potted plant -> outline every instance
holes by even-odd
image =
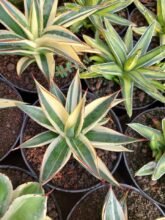
[[[77,219],[82,220],[89,220],[92,218],[96,220],[107,220],[111,218],[114,219],[128,220],[126,219],[137,220],[143,219],[150,220],[154,220],[159,217],[164,215],[163,211],[156,205],[142,194],[135,188],[127,185],[123,185],[119,188],[113,188],[113,192],[111,186],[107,185],[103,185],[89,192],[79,200],[73,208],[68,216],[67,220],[73,220]]]
[[[134,182],[138,188],[148,195],[155,201],[165,207],[164,200],[164,182],[165,178],[164,173],[165,173],[164,166],[164,158],[165,152],[164,143],[164,120],[163,120],[165,116],[164,112],[164,108],[155,108],[142,113],[135,118],[129,126],[130,127],[126,132],[126,133],[135,137],[138,137],[137,132],[147,140],[137,144],[129,145],[128,148],[134,150],[131,154],[131,159],[128,154],[125,154],[125,160],[127,168]]]

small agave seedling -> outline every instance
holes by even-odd
[[[134,87],[139,88],[152,97],[164,103],[165,101],[165,97],[160,93],[164,90],[164,86],[156,80],[165,80],[165,72],[161,71],[159,67],[153,65],[165,58],[165,46],[161,46],[154,49],[148,52],[147,51],[150,44],[155,27],[155,24],[150,25],[142,36],[136,44],[137,45],[133,46],[133,36],[131,27],[129,27],[125,36],[124,40],[122,40],[113,27],[107,19],[105,19],[105,28],[100,28],[102,34],[105,40],[101,39],[97,36],[96,39],[86,36],[84,36],[85,41],[91,46],[96,49],[100,51],[101,55],[97,56],[93,56],[97,63],[95,65],[91,65],[86,72],[81,74],[81,78],[88,78],[103,77],[109,80],[116,79],[120,85],[126,109],[129,116],[133,115],[132,114],[132,107],[133,93]]]
[[[76,160],[93,175],[98,179],[105,180],[113,184],[117,184],[117,183],[101,159],[97,155],[95,149],[99,148],[103,150],[120,152],[124,151],[128,151],[123,145],[137,141],[136,139],[124,135],[111,129],[102,126],[108,122],[107,118],[105,118],[110,109],[122,101],[116,99],[118,93],[97,99],[85,106],[86,96],[86,92],[83,97],[79,74],[77,74],[70,85],[66,98],[56,85],[52,81],[50,88],[50,93],[37,82],[36,83],[39,97],[40,107],[38,107],[12,101],[6,104],[6,100],[1,100],[0,105],[8,107],[11,102],[11,106],[16,105],[37,123],[48,130],[42,133],[41,133],[21,144],[19,148],[29,148],[40,147],[49,144],[44,155],[40,171],[40,182],[43,184],[49,181],[59,171],[63,168],[70,158],[72,154]]]
[[[36,182],[30,182],[20,185],[14,190],[11,182],[9,178],[5,175],[1,173],[0,174],[0,219],[3,220],[16,220],[20,219],[29,220],[51,220],[47,215],[46,217],[47,203],[47,198],[44,194],[44,191],[40,184]]]
[[[162,122],[162,131],[156,129],[137,123],[133,123],[129,124],[129,128],[130,127],[141,135],[146,138],[150,141],[150,144],[149,145],[152,151],[153,158],[155,158],[155,160],[150,162],[146,164],[136,172],[136,176],[141,176],[152,175],[152,180],[157,180],[161,178],[165,173],[165,119],[163,119]]]
[[[12,54],[17,55],[21,55],[22,57],[17,64],[17,72],[19,76],[31,63],[36,62],[38,66],[48,81],[54,78],[55,71],[55,67],[54,54],[56,54],[64,57],[71,61],[75,62],[79,65],[83,65],[79,58],[78,54],[82,52],[91,52],[91,48],[84,43],[80,41],[78,37],[76,36],[70,31],[66,28],[78,21],[82,20],[97,10],[94,7],[74,12],[70,11],[66,13],[61,14],[57,14],[57,10],[58,0],[51,0],[47,1],[39,0],[24,0],[25,15],[13,5],[6,0],[0,0],[0,22],[9,30],[0,30],[0,56],[5,54],[10,55]]]
[[[118,220],[128,220],[127,202],[127,199],[128,193],[127,191],[123,197],[122,197],[120,201],[118,201],[112,189],[113,188],[110,188],[105,199],[105,200],[102,211],[102,220],[111,220],[109,219]]]
[[[157,0],[157,14],[155,14],[141,3],[139,0],[134,0],[134,3],[138,9],[146,19],[148,23],[149,24],[153,24],[151,23],[155,22],[155,30],[154,35],[159,36],[160,40],[160,44],[163,45],[165,44],[165,1],[163,0]],[[140,34],[144,33],[147,28],[148,27],[133,27],[133,29],[136,33]]]
[[[81,9],[85,9],[92,6],[96,6],[98,10],[96,12],[89,16],[90,21],[91,21],[94,26],[98,26],[100,23],[100,17],[104,17],[108,19],[112,22],[116,24],[127,26],[128,26],[132,23],[126,19],[123,18],[116,14],[115,13],[125,8],[130,5],[133,1],[134,0],[124,0],[120,1],[114,0],[74,0],[74,3],[65,3],[65,9],[70,10],[77,11]],[[84,22],[80,21],[74,25],[74,30],[78,31],[83,25],[85,21]],[[86,24],[89,26],[90,26],[90,24]],[[89,23],[89,19],[88,22],[86,23]]]

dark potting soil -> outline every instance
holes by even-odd
[[[11,82],[19,88],[27,90],[31,92],[36,92],[36,89],[35,84],[33,78],[34,76],[44,87],[48,87],[48,83],[43,74],[39,69],[36,63],[32,63],[23,73],[20,77],[17,75],[16,68],[17,63],[20,58],[19,56],[15,56],[11,55],[13,56],[0,56],[1,59],[0,64],[0,73],[5,77]],[[74,67],[72,73],[67,74],[67,76],[65,77],[55,76],[55,81],[60,88],[67,86],[71,81],[72,80],[75,73],[75,70]],[[56,60],[56,65],[61,65],[65,67],[65,60],[59,57]]]
[[[15,142],[18,136],[22,125],[23,119],[23,113],[19,110],[16,108],[9,108],[5,109],[1,109],[0,112],[0,132],[1,136],[0,141],[0,158],[2,157],[8,152]],[[22,101],[19,95],[8,85],[5,82],[1,81],[0,81],[0,98],[10,99]]]
[[[133,144],[128,145],[128,149],[129,148],[135,151],[131,153],[130,154],[126,153],[127,162],[131,172],[132,176],[134,176],[136,171],[140,169],[142,166],[151,161],[155,159],[152,157],[152,153],[148,142],[141,142]],[[152,198],[160,203],[165,204],[165,176],[164,176],[157,181],[153,181],[151,180],[151,176],[146,176],[144,177],[135,177],[135,179],[138,184],[144,192],[145,192]],[[160,109],[158,110],[153,110],[149,112],[143,114],[134,121],[148,126],[155,127],[155,121],[161,121],[165,116],[165,109]],[[137,133],[129,128],[126,133],[134,137],[140,137]]]
[[[147,4],[156,4],[157,2],[157,0],[140,0],[142,3]]]
[[[87,81],[88,87],[92,92],[95,95],[99,97],[103,96],[108,95],[117,91],[121,88],[119,86],[118,84],[111,80],[107,80],[103,78],[94,78],[92,79],[88,79]],[[153,99],[141,90],[136,88],[134,88],[133,99],[133,108],[142,107],[151,103],[154,101]],[[124,107],[124,104],[122,103],[118,105]]]
[[[83,189],[94,186],[95,184],[99,183],[99,181],[89,173],[72,157],[71,158],[62,170],[55,175],[51,182],[57,187],[64,188],[62,189],[69,190],[78,190]],[[45,153],[46,148],[44,145],[44,147],[29,149],[24,150],[25,156],[28,162],[37,174],[39,174],[39,172],[44,153]],[[104,161],[108,168],[112,171],[118,159],[118,154],[114,152],[105,151],[101,150],[97,150],[97,155]],[[30,138],[39,133],[45,130],[42,128],[33,121],[30,118],[27,123],[25,131],[23,137],[23,141],[30,139]],[[110,120],[107,127],[110,127],[116,130],[118,129],[115,121]]]
[[[16,169],[8,168],[0,168],[0,172],[5,174],[9,177],[12,182],[13,186],[14,189],[21,184],[28,182],[35,181],[31,176],[24,172]],[[48,216],[52,218],[54,220],[60,220],[56,206],[54,202],[53,196],[50,195],[48,199],[47,212]]]
[[[108,192],[108,186],[104,186],[96,190],[91,193],[80,202],[76,207],[68,220],[92,220],[90,219],[96,220],[100,220],[103,206],[107,192]],[[132,190],[129,190],[127,201],[128,213],[128,219],[131,220],[155,220],[156,218],[161,216],[161,214],[157,207],[153,205],[150,201],[143,197],[138,193]],[[121,188],[115,188],[113,189],[118,199],[120,200],[127,190],[127,188],[119,189]]]

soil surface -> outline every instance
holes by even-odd
[[[55,175],[51,182],[57,187],[64,188],[62,189],[69,190],[79,190],[94,186],[95,184],[99,183],[99,181],[84,169],[75,159],[71,157],[71,158],[62,170]],[[28,149],[24,150],[25,155],[28,162],[34,171],[38,174],[40,169],[41,164],[46,147],[39,147],[41,148]],[[118,159],[119,154],[118,154],[114,152],[110,152],[101,150],[97,150],[97,155],[104,161],[108,168],[112,171]],[[23,136],[23,141],[27,140],[34,136],[35,135],[44,131],[44,129],[38,125],[33,121],[30,119],[28,119],[25,130]],[[116,122],[113,118],[112,113],[108,114],[112,119],[108,122],[107,127],[111,127],[115,130],[119,130],[119,129]]]
[[[15,56],[11,55],[12,56],[0,56],[1,59],[0,64],[0,73],[16,86],[22,89],[32,92],[36,92],[36,89],[35,84],[33,78],[34,76],[44,87],[48,88],[48,84],[43,74],[39,69],[36,63],[31,64],[23,73],[20,77],[17,75],[16,68],[17,63],[20,58],[19,56]],[[70,74],[69,72],[66,77],[62,77],[59,75],[54,79],[57,84],[60,88],[63,88],[69,85],[76,71],[74,67],[73,66],[73,70]],[[56,60],[56,65],[61,65],[65,67],[65,63],[66,61],[62,58],[58,57]]]
[[[100,220],[103,206],[105,199],[105,197],[108,191],[109,186],[104,186],[96,190],[91,193],[80,202],[76,207],[68,220],[92,220],[90,219],[96,220]],[[157,207],[153,205],[150,201],[143,197],[141,195],[134,191],[130,190],[128,194],[127,202],[128,210],[128,219],[131,220],[155,220],[156,218],[161,216],[161,214]],[[126,188],[121,189],[117,188],[113,189],[118,199],[120,200],[127,190]]]
[[[1,109],[0,112],[0,132],[1,136],[0,141],[0,158],[2,158],[11,148],[14,144],[18,136],[22,125],[23,119],[23,113],[19,110],[16,108],[10,108],[6,109]],[[16,100],[20,100],[21,102],[21,98],[16,92],[16,91],[7,84],[0,80],[0,98],[11,99]]]
[[[8,168],[0,168],[0,172],[5,174],[11,179],[14,189],[21,184],[28,182],[35,181],[31,176],[24,172],[16,169]],[[50,195],[48,201],[47,212],[48,216],[52,218],[54,220],[60,220],[60,218],[58,214],[58,213],[54,200],[53,196]]]
[[[153,4],[153,5],[157,3],[157,0],[140,0],[142,3],[147,4]]]
[[[140,169],[142,166],[151,161],[155,159],[152,156],[152,152],[149,146],[149,145],[148,141],[144,142],[133,144],[128,145],[128,149],[129,148],[135,151],[134,152],[129,154],[127,153],[125,154],[127,159],[127,162],[131,172],[132,176],[134,176],[136,171]],[[164,176],[157,181],[153,181],[151,180],[151,176],[147,176],[145,177],[135,177],[135,179],[138,184],[144,192],[148,194],[152,198],[160,203],[165,204],[165,176]],[[155,121],[161,121],[165,116],[165,110],[164,107],[161,111],[161,109],[157,110],[152,110],[149,112],[140,115],[134,122],[143,124],[148,126],[155,127]],[[129,128],[126,133],[134,137],[140,137],[138,134]]]
[[[103,78],[92,78],[94,79],[89,79],[86,81],[88,85],[88,87],[93,94],[99,97],[102,96],[108,95],[117,91],[121,88],[119,86],[118,84],[111,80],[107,80]],[[133,107],[136,108],[145,106],[153,102],[154,100],[149,96],[141,90],[136,88],[134,88],[133,101]],[[124,104],[122,103],[117,106],[120,106],[124,107]]]

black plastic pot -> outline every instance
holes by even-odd
[[[22,112],[22,125],[20,127],[20,131],[18,133],[17,137],[14,141],[14,142],[10,148],[7,153],[5,153],[3,157],[0,158],[0,162],[5,159],[16,145],[18,143],[20,136],[20,135],[22,128],[24,118],[24,114]],[[13,91],[13,93],[15,93],[20,99],[21,101],[22,99],[22,98],[18,91],[14,88],[12,84],[3,77],[2,79],[0,76],[0,82],[4,83],[5,84],[10,87]]]
[[[84,189],[76,190],[71,190],[65,189],[58,187],[53,184],[49,183],[48,186],[59,191],[73,193],[78,193],[85,192],[97,187],[98,186],[102,184],[100,183],[99,183],[95,185]],[[24,160],[25,163],[32,174],[37,177],[37,175],[36,173],[30,164],[27,160],[25,154],[24,149],[21,149],[22,156]],[[111,114],[114,121],[116,122],[118,129],[119,132],[122,132],[122,128],[118,119],[115,113],[111,110]],[[29,117],[26,116],[24,120],[24,121],[21,133],[20,142],[21,143],[23,143],[23,135],[26,128],[27,120],[28,122]],[[113,175],[116,170],[117,169],[122,157],[122,153],[119,153],[118,156],[118,158],[115,165],[114,166],[113,170],[111,172]],[[91,97],[94,98],[96,97],[93,94],[89,93],[88,94],[89,96],[93,96]],[[33,104],[35,105],[38,101]]]
[[[143,190],[139,185],[132,174],[130,170],[130,168],[128,164],[126,153],[124,153],[124,161],[128,172],[134,184],[139,190],[142,193],[147,197],[153,202],[156,203],[161,206],[165,208],[165,204],[163,204],[155,200],[145,192]],[[143,112],[138,115],[133,119],[131,123],[134,123],[137,119],[142,117],[142,115],[149,112],[154,111],[161,109],[165,111],[165,107],[158,107],[156,108],[150,109]],[[125,133],[127,133],[128,128],[127,128]]]
[[[75,205],[72,209],[67,218],[67,220],[71,220],[72,215],[76,209],[80,209],[80,208],[79,204],[80,206],[83,202],[87,202],[85,200],[86,198],[90,198],[90,196],[94,193],[98,191],[96,190],[102,189],[107,187],[107,191],[108,191],[109,185],[107,184],[105,185],[103,185],[96,188],[84,195]],[[161,208],[156,204],[154,204],[152,200],[144,195],[144,194],[137,189],[131,186],[125,184],[121,184],[122,187],[132,191],[134,191],[147,199],[154,205],[156,206],[156,208],[160,211],[160,215],[161,213],[164,217],[165,214]],[[87,215],[86,210],[81,210],[81,213],[86,213]],[[89,204],[90,210],[91,208],[91,204]],[[75,216],[77,217],[78,220],[79,218],[79,216]],[[93,220],[94,218],[96,216],[93,216]],[[96,211],[97,213],[97,208]]]
[[[36,177],[34,176],[28,171],[24,169],[14,166],[6,165],[0,165],[0,169],[3,170],[4,170],[4,175],[5,173],[5,169],[16,170],[25,174],[29,176],[36,181]],[[55,204],[58,214],[59,218],[59,220],[62,220],[62,216],[61,211],[54,195],[55,194],[52,194],[50,195],[52,199]],[[47,186],[43,188],[45,188],[45,190],[50,191],[50,190]],[[19,185],[20,185],[19,181],[18,184]],[[15,179],[17,178],[16,176]]]

